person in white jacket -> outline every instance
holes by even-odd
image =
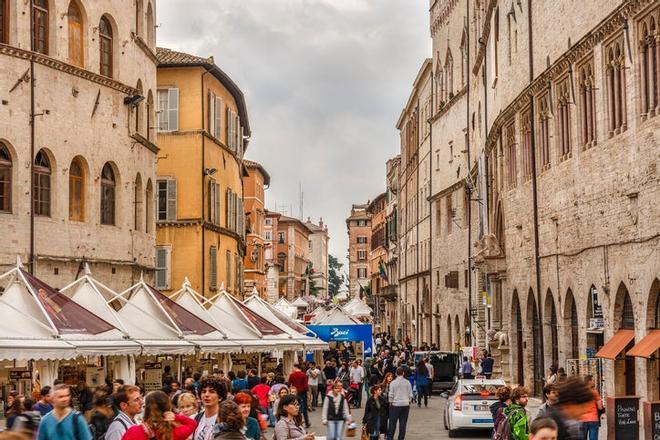
[[[393,440],[394,434],[398,423],[399,427],[398,440],[405,440],[407,422],[410,408],[410,402],[413,397],[412,387],[410,383],[404,376],[404,370],[400,366],[396,371],[397,377],[390,384],[388,393],[389,405],[390,403],[388,430],[386,440]]]

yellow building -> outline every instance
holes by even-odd
[[[203,58],[158,47],[157,98],[157,121],[159,152],[157,166],[157,210],[156,287],[166,292],[178,289],[187,276],[193,288],[206,296],[212,296],[223,286],[231,293],[242,294],[243,278],[243,258],[245,254],[245,237],[242,178],[244,174],[243,156],[250,133],[246,106],[241,90],[214,62],[212,57]]]

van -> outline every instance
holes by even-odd
[[[458,379],[461,357],[461,353],[455,352],[433,351],[418,351],[414,353],[414,361],[416,366],[422,358],[428,358],[434,370],[434,378],[433,376],[431,391],[443,391],[451,389]]]

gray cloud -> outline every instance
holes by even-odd
[[[345,261],[347,246],[345,220],[352,203],[365,202],[385,189],[385,161],[399,152],[399,137],[395,125],[423,59],[431,53],[428,26],[428,1],[422,0],[160,0],[158,7],[158,45],[203,56],[213,55],[216,63],[236,81],[245,92],[253,135],[246,157],[262,163],[272,176],[272,186],[266,193],[268,207],[293,205],[293,215],[298,214],[298,182],[302,182],[305,195],[305,216],[322,217],[329,225],[331,237],[331,253]]]

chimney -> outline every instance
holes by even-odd
[[[319,228],[323,229],[324,224],[323,222],[323,218],[321,217],[320,216],[319,223]]]

